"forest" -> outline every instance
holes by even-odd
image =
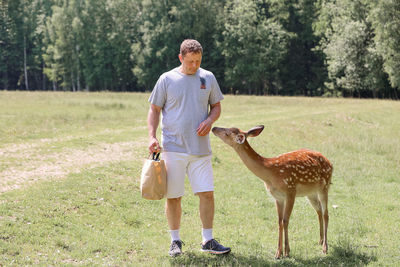
[[[394,0],[70,0],[0,0],[0,90],[109,91],[125,91],[138,92],[151,91],[159,76],[164,72],[179,65],[178,55],[180,42],[188,38],[197,39],[204,47],[202,67],[213,71],[224,94],[236,94],[377,98],[398,99],[400,84],[400,0]]]

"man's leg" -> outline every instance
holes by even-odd
[[[230,248],[220,245],[213,237],[212,231],[214,215],[214,195],[213,174],[212,169],[211,156],[205,156],[201,157],[194,157],[194,158],[189,165],[188,172],[188,176],[194,193],[199,196],[199,204],[200,218],[203,226],[202,233],[202,251],[203,251],[215,254],[222,254],[230,252]]]
[[[180,230],[181,215],[182,211],[181,206],[181,199],[184,194],[184,187],[188,157],[185,153],[163,152],[162,157],[165,162],[166,166],[167,174],[167,197],[165,209],[168,225],[170,230],[171,242],[169,253],[170,256],[177,256],[182,254],[182,246],[183,242],[181,241],[179,232]]]
[[[181,197],[177,198],[171,198],[167,199],[165,209],[171,237],[171,244],[169,252],[169,255],[174,257],[179,255],[182,254],[182,242],[180,239],[179,231],[181,218]]]
[[[199,196],[200,202],[199,206],[200,214],[200,218],[202,222],[203,229],[210,229],[213,227],[214,209],[214,195],[212,191],[210,192],[200,192],[196,194]]]
[[[202,244],[202,251],[203,251],[215,254],[223,254],[231,252],[229,247],[225,247],[218,243],[213,237],[212,232],[214,213],[214,197],[213,190],[209,192],[200,192],[196,194],[199,196],[200,202],[200,217],[203,225],[202,234],[203,241]]]
[[[181,197],[177,198],[171,198],[167,199],[165,209],[169,227],[170,230],[179,230],[180,226],[181,216],[182,211],[181,206]]]
[[[211,191],[209,192],[202,192],[197,194],[199,197],[200,202],[199,206],[200,216],[202,223],[202,244],[204,244],[208,241],[212,239],[213,239],[213,235],[212,231],[214,214],[214,201],[213,192]]]

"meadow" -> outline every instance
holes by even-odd
[[[222,103],[222,114],[215,126],[240,128],[244,130],[261,124],[266,127],[259,137],[248,140],[254,149],[263,156],[270,157],[300,148],[307,148],[320,151],[332,162],[334,169],[329,198],[330,221],[328,231],[329,252],[323,255],[319,244],[318,217],[306,198],[297,198],[289,225],[291,257],[278,260],[274,259],[278,236],[277,216],[274,201],[267,193],[262,182],[245,167],[232,149],[211,134],[215,183],[216,213],[214,223],[214,235],[223,244],[232,248],[232,252],[224,257],[200,253],[201,226],[198,214],[198,198],[192,194],[187,183],[183,206],[181,237],[185,243],[183,255],[174,259],[167,255],[170,239],[164,212],[165,200],[151,201],[141,198],[139,187],[141,166],[147,155],[147,132],[146,121],[149,93],[109,93],[15,92],[0,91],[0,266],[38,265],[43,266],[302,266],[396,266],[400,260],[400,101],[323,98],[245,96],[226,95]]]

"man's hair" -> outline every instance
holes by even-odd
[[[183,57],[188,53],[203,53],[203,50],[201,45],[197,40],[191,39],[185,39],[181,44],[180,49],[180,53]]]

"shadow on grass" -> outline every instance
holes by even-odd
[[[296,256],[276,260],[265,255],[249,256],[242,255],[238,253],[232,253],[225,255],[216,256],[207,254],[188,252],[179,257],[170,259],[170,264],[173,266],[361,266],[368,265],[370,262],[377,261],[376,256],[366,253],[357,251],[359,250],[350,244],[341,244],[345,246],[332,246],[329,254],[325,256],[316,257],[308,259],[300,258]]]

